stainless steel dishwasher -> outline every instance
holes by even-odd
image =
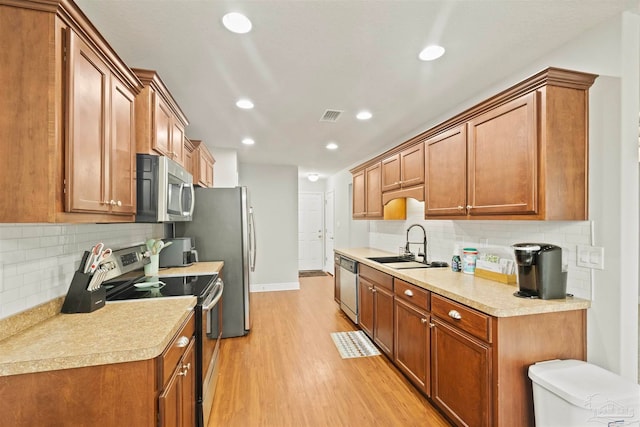
[[[358,294],[357,290],[358,280],[358,262],[343,256],[340,256],[340,306],[344,313],[356,324],[358,324]]]

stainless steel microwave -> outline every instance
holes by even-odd
[[[195,202],[195,195],[192,175],[176,162],[164,156],[144,154],[137,154],[137,164],[136,179],[137,199],[136,222],[166,222],[191,221]]]

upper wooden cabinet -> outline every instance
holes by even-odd
[[[214,183],[213,180],[213,171],[215,160],[205,144],[198,140],[193,140],[192,142],[195,148],[194,155],[194,163],[193,170],[194,184],[203,187],[212,188]]]
[[[423,143],[419,143],[387,158],[382,160],[382,192],[385,192],[402,188],[410,187],[424,183],[424,147]]]
[[[385,168],[383,176],[383,204],[395,197],[412,197],[420,200],[421,195],[398,189],[395,179],[398,172],[402,170],[400,153],[410,149],[417,140],[424,140],[425,182],[425,218],[552,220],[588,220],[588,90],[595,80],[596,75],[554,68],[549,68],[413,138],[399,146],[354,169],[352,173],[382,160]]]
[[[467,164],[466,155],[467,146],[466,129],[466,123],[455,128],[429,138],[425,143],[426,186],[425,191],[425,212],[426,216],[444,215],[451,216],[466,215],[467,196],[466,173]]]
[[[381,175],[382,171],[382,164],[379,162],[353,174],[352,199],[353,197],[353,210],[352,214],[354,219],[381,219],[383,216],[382,193],[381,189],[382,179]]]
[[[65,0],[25,1],[20,2],[0,0],[0,35],[6,42],[3,46],[4,65],[0,68],[0,81],[6,90],[0,100],[0,109],[7,114],[0,115],[0,154],[4,165],[0,172],[0,184],[12,190],[12,196],[0,199],[0,222],[130,222],[134,220],[135,134],[134,96],[142,89],[140,82],[95,29],[73,2]]]
[[[144,86],[135,99],[136,117],[136,130],[137,152],[147,154],[157,154],[166,156],[185,167],[185,128],[188,124],[188,120],[157,73],[152,70],[134,68],[133,71],[140,80]]]

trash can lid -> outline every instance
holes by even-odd
[[[569,359],[571,360],[553,360],[537,363],[529,367],[529,376],[532,381],[559,396],[575,406],[585,408],[593,400],[601,401],[603,400],[637,406],[640,401],[640,385],[595,365],[582,361]]]

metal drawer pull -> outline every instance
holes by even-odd
[[[185,336],[181,336],[176,342],[176,346],[180,348],[186,347],[189,343],[189,338]]]
[[[182,367],[185,371],[187,371],[191,368],[191,364],[189,363],[185,364],[183,364]]]
[[[458,320],[462,319],[462,318],[461,314],[457,311],[456,310],[452,310],[447,314],[452,318]]]
[[[430,328],[434,328],[436,325],[432,322],[429,323]]]
[[[423,324],[427,323],[427,319],[425,318],[421,318],[421,323]]]
[[[413,290],[408,289],[404,291],[404,294],[407,296],[411,297],[415,294],[411,291]]]

